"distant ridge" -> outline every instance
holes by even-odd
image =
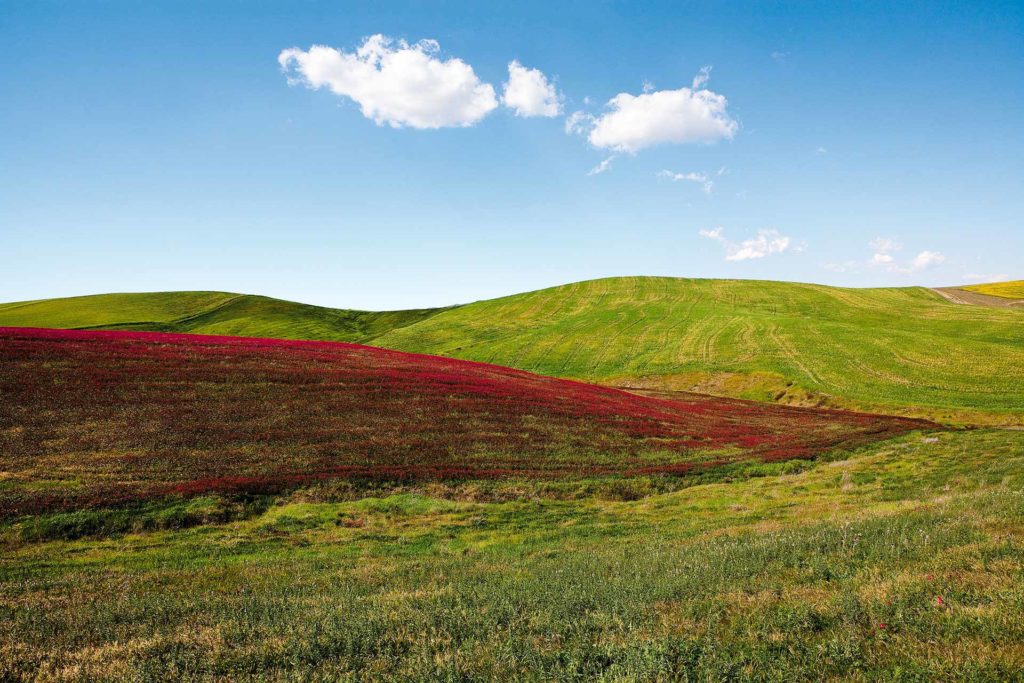
[[[640,389],[681,390],[775,402],[872,410],[970,424],[1022,424],[1024,415],[1024,309],[957,305],[924,287],[854,289],[784,282],[653,277],[618,277],[576,283],[448,308],[385,312],[339,310],[250,295],[210,292],[100,295],[0,305],[0,326],[127,329],[360,342],[388,348],[488,362],[545,374]]]
[[[0,304],[0,325],[10,326],[73,329],[120,329],[292,339],[328,340],[365,343],[390,330],[420,321],[447,309],[442,308],[381,312],[335,309],[287,301],[263,296],[218,292],[189,292],[125,293],[96,295]]]

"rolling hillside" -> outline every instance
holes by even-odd
[[[268,493],[323,480],[397,481],[662,475],[682,475],[745,460],[776,461],[811,458],[836,446],[856,446],[935,425],[915,420],[768,405],[693,395],[684,401],[649,398],[609,388],[539,376],[507,368],[347,344],[153,333],[0,328],[0,391],[6,409],[0,413],[0,517],[211,493]]]
[[[226,680],[734,680],[747,670],[778,681],[862,680],[1017,680],[1021,665],[1024,546],[1024,431],[938,429],[922,421],[702,397],[662,400],[495,366],[347,344],[123,331],[0,329],[0,598],[0,681]]]
[[[636,388],[689,391],[804,405],[823,405],[918,415],[955,422],[1020,422],[1024,413],[1024,310],[954,304],[926,288],[856,289],[762,281],[627,277],[583,282],[449,308],[378,313],[329,309],[255,296],[196,292],[97,296],[0,305],[0,325],[21,326],[129,329],[345,341],[505,365],[543,374]]]
[[[216,292],[164,292],[108,294],[0,304],[0,325],[6,326],[78,329],[120,329],[277,338],[366,342],[386,331],[425,319],[444,309],[374,312],[334,309],[292,302],[261,296]]]
[[[954,305],[925,288],[853,289],[775,282],[634,277],[594,280],[466,305],[377,338],[375,345],[502,364],[545,374],[620,385],[690,390],[760,399],[915,412],[941,418],[986,419],[973,411],[990,411],[1020,415],[1024,410],[1024,315],[1021,311]]]

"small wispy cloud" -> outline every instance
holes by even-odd
[[[902,250],[904,246],[903,243],[894,238],[888,237],[876,237],[869,242],[868,245],[874,252],[888,253]]]
[[[726,238],[723,227],[719,226],[712,229],[701,229],[698,235],[717,242],[722,245],[726,253],[725,260],[730,261],[740,261],[763,258],[770,255],[783,253],[793,247],[793,240],[788,236],[783,235],[774,229],[764,229],[758,230],[755,236],[737,243]],[[798,245],[797,250],[801,250],[802,246]]]
[[[916,255],[910,262],[908,268],[910,272],[916,272],[927,269],[934,266],[940,265],[946,262],[946,257],[942,254],[938,252],[925,250]]]
[[[702,67],[692,80],[691,89],[695,91],[701,89],[709,80],[712,67],[713,66],[707,65]]]
[[[1004,282],[1010,279],[1009,275],[1004,273],[996,274],[985,274],[969,273],[962,276],[965,281],[983,283],[1000,282]]]
[[[824,268],[833,272],[841,273],[854,272],[858,272],[863,264],[859,261],[849,260],[848,261],[837,263],[832,262],[823,264]]]
[[[582,135],[588,133],[593,126],[595,119],[593,116],[583,111],[574,111],[565,118],[564,128],[566,135]]]
[[[656,174],[658,178],[663,178],[674,182],[678,182],[682,181],[700,184],[702,191],[706,194],[712,194],[714,183],[706,173],[693,172],[683,173],[679,173],[666,170],[662,170]]]
[[[883,269],[889,272],[906,273],[912,273],[919,272],[944,263],[947,259],[944,255],[936,251],[926,250],[920,252],[907,262],[897,258],[896,254],[904,249],[903,242],[891,237],[877,237],[869,242],[868,246],[872,249],[873,253],[868,263],[871,267]]]
[[[608,157],[592,168],[588,171],[587,175],[591,176],[603,173],[610,170],[612,163],[616,156],[614,155]]]
[[[770,53],[771,60],[781,63],[786,62],[789,53],[781,51],[774,51]]]

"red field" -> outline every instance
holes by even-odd
[[[339,477],[392,481],[608,475],[679,474],[740,459],[780,460],[811,457],[832,447],[854,445],[933,425],[921,421],[843,412],[802,409],[698,396],[680,400],[660,399],[483,364],[396,352],[351,344],[145,333],[0,328],[0,516],[127,502],[155,496],[212,492],[271,492],[322,479]]]

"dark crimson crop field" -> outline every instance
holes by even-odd
[[[0,328],[0,503],[0,517],[108,505],[170,495],[243,492],[271,493],[325,479],[342,478],[391,482],[515,477],[542,478],[614,475],[678,475],[748,458],[772,461],[809,457],[839,446],[849,447],[931,426],[928,422],[854,413],[794,408],[698,396],[666,400],[479,363],[390,351],[350,344],[148,333]]]

